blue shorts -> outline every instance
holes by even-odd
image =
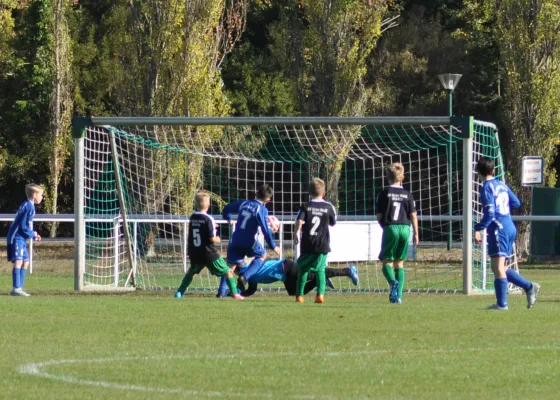
[[[488,229],[487,234],[488,249],[488,253],[489,257],[503,257],[510,258],[513,254],[513,244],[515,240],[517,232],[515,225],[511,227],[503,228],[496,227],[495,229]]]
[[[29,256],[26,244],[26,241],[22,240],[15,240],[12,244],[8,244],[7,249],[7,257],[9,261],[13,263],[18,260],[21,260],[25,262],[29,261]]]
[[[263,258],[265,254],[265,250],[263,246],[257,241],[251,248],[247,248],[228,246],[227,253],[227,262],[231,264],[242,265],[244,261],[245,256],[250,258],[252,257],[259,258]]]

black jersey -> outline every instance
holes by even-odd
[[[305,222],[302,229],[301,254],[306,254],[313,253],[324,254],[330,253],[330,241],[329,226],[334,226],[336,222],[336,210],[332,204],[323,200],[312,200],[300,208],[297,219]]]
[[[220,255],[217,251],[211,239],[216,236],[216,227],[213,217],[205,213],[195,212],[190,218],[188,237],[188,252],[190,260],[192,264],[204,264],[211,263],[220,258]]]
[[[390,186],[383,189],[383,191],[378,195],[376,207],[376,214],[382,214],[382,225],[408,225],[411,223],[410,218],[411,213],[416,212],[415,205],[412,194],[407,190],[399,186]]]

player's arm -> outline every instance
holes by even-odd
[[[508,185],[508,193],[509,201],[509,205],[511,209],[515,209],[520,208],[522,204],[518,197],[515,194]]]
[[[376,212],[377,220],[382,229],[383,227],[384,229],[383,222],[383,217],[387,207],[387,199],[383,192],[381,192],[378,196],[376,202]]]
[[[19,226],[20,230],[27,239],[36,239],[34,238],[40,239],[39,235],[32,229],[32,213],[27,208],[22,211],[22,215],[19,222]]]
[[[232,221],[232,215],[234,214],[238,214],[240,206],[244,203],[244,199],[236,202],[230,203],[229,204],[225,206],[222,212],[222,218],[230,222]]]
[[[409,194],[409,200],[408,204],[409,214],[409,218],[411,221],[413,229],[414,235],[414,244],[416,247],[419,243],[419,234],[418,221],[417,212],[415,206],[415,202],[413,198],[412,194]]]
[[[221,242],[221,238],[217,235],[216,230],[213,219],[207,218],[207,222],[206,223],[209,234],[209,239],[211,243],[219,243]]]
[[[304,206],[303,205],[300,209],[296,218],[295,227],[294,240],[294,244],[298,245],[299,241],[299,238],[301,231],[306,215],[306,211]]]
[[[491,223],[495,216],[495,207],[493,194],[490,191],[490,185],[483,185],[480,192],[480,201],[483,207],[483,216],[480,222],[475,225],[475,240],[478,244],[482,241],[482,237],[480,232],[488,227]]]
[[[334,206],[331,206],[331,208],[329,212],[329,224],[330,226],[334,226],[336,223],[337,218],[337,214],[335,209]]]
[[[279,248],[277,248],[273,235],[271,231],[268,226],[267,220],[268,212],[264,205],[261,205],[258,212],[256,216],[259,225],[264,235],[266,241],[270,248],[279,253]]]

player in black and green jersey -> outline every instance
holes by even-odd
[[[188,252],[191,265],[175,294],[175,298],[181,298],[195,275],[201,272],[203,268],[207,267],[213,275],[220,277],[226,275],[229,289],[235,299],[243,300],[243,297],[238,292],[235,280],[232,272],[226,262],[217,251],[213,243],[220,243],[220,237],[216,235],[216,228],[214,220],[207,212],[210,206],[210,198],[207,192],[200,192],[195,196],[196,212],[189,218],[188,245]]]
[[[381,251],[379,258],[383,264],[383,273],[390,286],[389,298],[391,303],[402,303],[402,293],[404,286],[405,278],[404,261],[407,257],[411,221],[414,231],[414,246],[418,245],[419,241],[418,222],[413,195],[401,186],[404,179],[404,166],[400,163],[392,163],[387,170],[387,174],[390,186],[383,189],[377,198],[376,207],[377,219],[383,230]]]
[[[296,289],[296,302],[303,303],[304,288],[309,272],[315,273],[317,285],[317,294],[315,303],[324,303],[325,284],[326,280],[325,272],[326,266],[327,256],[330,251],[330,239],[329,226],[334,226],[336,222],[336,210],[332,204],[324,200],[326,190],[324,181],[318,178],[313,178],[310,184],[309,192],[310,196],[310,201],[301,207],[297,216],[296,223],[295,242],[298,243],[299,239],[299,232],[302,231],[301,248],[301,256],[297,259],[298,271],[298,275]]]

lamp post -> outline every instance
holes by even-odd
[[[454,74],[448,73],[438,75],[438,76],[443,87],[448,91],[449,107],[448,111],[449,117],[453,117],[453,100],[452,102],[453,93],[459,82],[462,76],[461,74]],[[449,131],[448,158],[448,174],[449,172],[448,188],[449,216],[452,216],[452,180],[453,182],[452,164],[453,156],[452,152],[453,148],[452,127],[450,124]],[[451,251],[452,245],[452,236],[453,224],[450,220],[449,227],[447,249]]]

